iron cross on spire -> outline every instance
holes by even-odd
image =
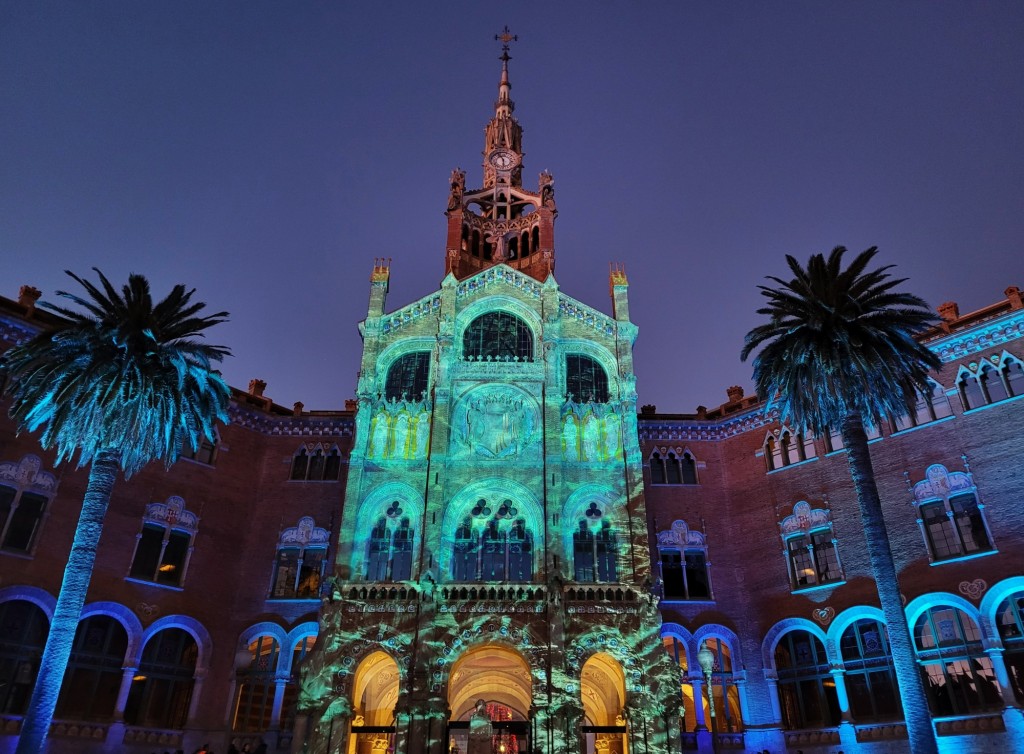
[[[513,35],[510,31],[507,25],[505,25],[501,33],[495,35],[494,40],[502,42],[502,50],[503,54],[502,59],[507,60],[509,57],[510,43],[514,41],[518,41],[518,35]]]

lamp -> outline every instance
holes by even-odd
[[[716,730],[715,721],[716,716],[714,703],[712,683],[712,675],[715,659],[715,653],[709,648],[706,640],[702,643],[697,655],[697,660],[704,676],[708,699],[710,719],[710,728],[712,744],[712,749],[716,750],[716,743],[715,734]]]

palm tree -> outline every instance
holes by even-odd
[[[936,320],[924,301],[916,296],[892,290],[905,281],[889,277],[891,265],[865,271],[878,249],[869,247],[842,270],[843,247],[836,247],[826,259],[821,253],[812,256],[805,270],[794,257],[786,255],[793,280],[769,277],[778,287],[758,286],[769,303],[757,312],[771,319],[747,333],[741,357],[745,361],[755,349],[762,347],[754,361],[754,378],[758,394],[779,406],[782,416],[801,430],[821,436],[839,426],[858,500],[871,565],[889,635],[896,677],[901,693],[911,747],[916,754],[931,754],[938,751],[925,691],[900,594],[897,575],[872,467],[864,426],[910,413],[919,395],[929,396],[928,372],[939,367],[939,358],[913,337]]]
[[[90,579],[107,506],[118,469],[128,478],[153,459],[163,459],[168,466],[177,459],[185,442],[194,450],[204,436],[212,441],[215,421],[226,421],[230,390],[211,364],[230,354],[226,348],[196,341],[204,330],[227,319],[225,312],[199,317],[205,303],[191,301],[194,291],[177,284],[166,298],[154,305],[146,277],[132,274],[120,294],[97,268],[100,287],[67,272],[86,291],[85,297],[61,291],[57,293],[80,307],[81,311],[43,304],[54,313],[52,324],[29,343],[12,348],[0,358],[0,369],[10,378],[6,389],[12,398],[10,414],[21,430],[41,430],[40,442],[46,448],[56,447],[58,463],[76,456],[78,466],[90,465],[87,489],[41,663],[17,747],[17,754],[41,752],[54,712]]]

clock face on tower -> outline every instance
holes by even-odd
[[[503,149],[499,149],[493,151],[488,158],[490,165],[499,170],[507,171],[512,169],[518,164],[518,155],[509,150]]]

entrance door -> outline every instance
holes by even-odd
[[[452,716],[448,726],[448,740],[446,750],[452,754],[516,754],[529,751],[530,729],[528,714],[532,701],[532,674],[524,657],[510,648],[499,645],[485,645],[469,650],[453,664],[449,677],[448,698]]]

